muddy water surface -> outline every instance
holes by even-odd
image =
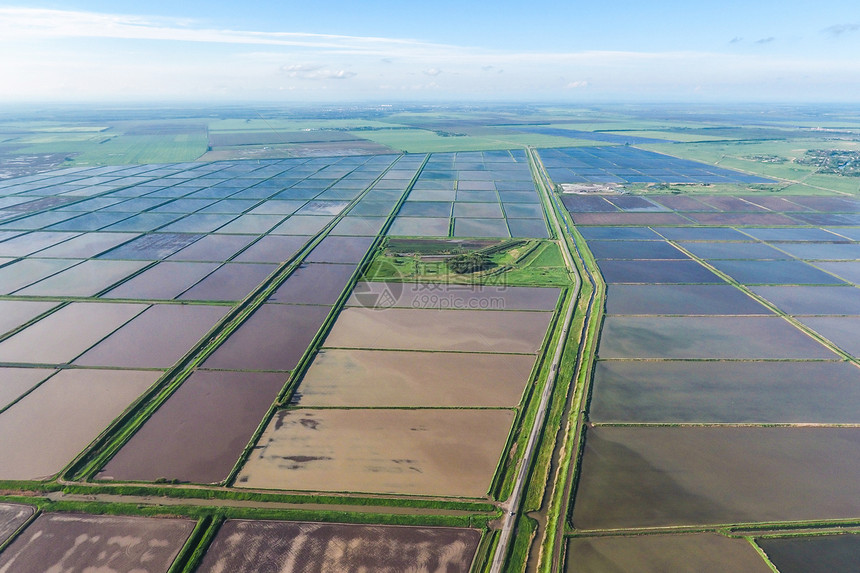
[[[486,494],[513,420],[513,410],[432,410],[298,409],[279,411],[266,429],[239,476],[236,486],[253,488],[325,491],[344,491],[479,497]]]
[[[119,371],[74,369],[61,371],[0,415],[0,479],[24,480],[45,478],[58,472],[98,435],[107,425],[160,376],[160,372]]]
[[[499,355],[456,353],[442,353],[325,349],[319,353],[301,382],[295,402],[303,406],[438,406],[455,407],[460,406],[513,407],[517,405],[530,375],[534,357],[527,355]]]

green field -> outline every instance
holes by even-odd
[[[457,244],[456,240],[397,239],[387,243],[379,249],[365,275],[365,279],[379,281],[411,281],[452,284],[479,284],[513,286],[568,286],[573,283],[565,268],[558,245],[551,240],[509,240],[478,248],[451,247]],[[457,272],[451,261],[471,253],[486,254],[487,262],[484,268],[470,272]]]

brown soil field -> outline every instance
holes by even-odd
[[[168,368],[185,354],[230,310],[224,306],[182,305],[158,304],[154,305],[112,334],[76,360],[76,364],[86,366],[113,366],[133,368]]]
[[[565,573],[600,573],[630,571],[641,573],[723,573],[729,571],[752,573],[769,573],[770,569],[747,541],[743,539],[730,539],[717,534],[705,533],[703,534],[657,535],[622,537],[574,538],[568,541],[565,563]]]
[[[60,364],[69,362],[114,330],[146,309],[148,305],[140,304],[94,303],[72,303],[0,343],[0,362]]]
[[[41,479],[57,473],[137,397],[160,376],[160,372],[93,370],[73,369],[60,372],[0,415],[0,475],[0,479]]]
[[[468,529],[434,528],[265,521],[228,520],[222,526],[206,554],[198,571],[202,573],[226,573],[252,570],[258,573],[295,573],[307,571],[331,572],[348,571],[371,571],[379,573],[468,572],[480,539],[480,532]]]
[[[236,486],[242,487],[294,490],[389,493],[481,497],[487,492],[515,413],[508,410],[323,410],[300,409],[279,411],[266,429],[239,476]]]
[[[111,572],[158,573],[167,571],[194,527],[194,521],[187,520],[57,513],[40,515],[0,556],[0,573],[11,573],[15,571],[74,572]]]
[[[187,380],[112,459],[100,473],[98,479],[134,480],[153,481],[161,477],[199,483],[215,483],[225,479],[263,417],[285,382],[285,375],[278,373],[197,371]]]
[[[339,316],[324,344],[328,347],[383,349],[522,353],[536,353],[539,349],[552,316],[550,312],[519,311],[515,312],[498,311],[387,309],[346,308]]]
[[[9,537],[35,513],[35,508],[27,505],[0,503],[0,545],[4,543]]]
[[[331,406],[352,407],[371,406],[504,407],[515,407],[519,402],[534,362],[534,357],[529,355],[502,355],[334,349],[324,349],[318,354],[302,381],[294,401],[302,406]]]
[[[593,427],[588,429],[573,517],[574,526],[580,529],[591,529],[853,518],[860,512],[860,501],[856,495],[860,472],[860,430],[854,428],[716,427]]]

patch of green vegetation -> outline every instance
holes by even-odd
[[[821,173],[817,165],[802,165],[795,160],[805,156],[808,152],[826,146],[831,150],[849,152],[858,150],[858,142],[808,138],[808,139],[747,141],[708,143],[667,144],[650,144],[640,146],[646,149],[735,170],[783,180],[780,189],[781,193],[816,195],[839,193],[860,194],[860,181],[835,174]],[[720,192],[719,186],[703,186],[706,192]],[[736,194],[743,194],[749,191],[745,186],[737,186]],[[693,189],[684,187],[683,192],[689,192]],[[760,157],[768,157],[769,161],[761,161]],[[782,158],[782,162],[773,159]]]
[[[206,135],[202,132],[198,134],[189,133],[169,135],[118,135],[110,138],[105,132],[94,136],[78,134],[57,137],[56,141],[44,141],[21,146],[16,151],[22,154],[66,153],[67,157],[62,167],[182,162],[194,161],[206,152],[208,145]]]
[[[562,147],[593,146],[598,142],[539,134],[517,133],[507,133],[502,130],[495,131],[483,130],[480,135],[471,135],[460,132],[447,132],[443,130],[433,130],[416,128],[412,129],[397,128],[388,130],[358,131],[350,133],[403,152],[416,153],[495,150],[522,148],[529,145],[540,147]]]
[[[364,276],[365,280],[379,281],[424,282],[455,284],[474,284],[520,286],[569,286],[573,282],[562,264],[558,245],[551,240],[519,239],[500,241],[474,241],[468,242],[456,239],[387,239],[379,249]],[[472,260],[481,259],[481,265],[461,264],[465,256]]]

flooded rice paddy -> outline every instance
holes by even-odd
[[[567,545],[566,573],[598,573],[632,571],[643,573],[722,573],[728,571],[741,571],[749,573],[767,573],[771,571],[752,546],[745,539],[731,539],[715,533],[697,534],[595,537],[571,538]]]
[[[515,312],[419,309],[373,309],[352,307],[344,309],[324,343],[326,347],[382,349],[512,353],[536,353],[540,346],[553,313],[546,312],[520,311]]]
[[[160,376],[160,372],[72,369],[59,372],[0,414],[0,460],[0,479],[19,480],[42,479],[57,473],[64,467]]]
[[[574,530],[630,529],[679,525],[702,526],[731,523],[835,519],[858,515],[854,484],[860,476],[857,459],[860,394],[860,369],[786,319],[771,314],[784,312],[855,358],[860,352],[860,301],[852,284],[859,280],[855,227],[812,228],[807,224],[853,224],[850,218],[811,211],[831,208],[843,199],[824,197],[648,197],[678,212],[670,214],[704,225],[657,226],[633,204],[588,196],[564,201],[586,237],[608,284],[606,312],[595,369],[579,480],[570,516]],[[650,536],[570,539],[567,570],[766,570],[742,541],[744,557],[726,545],[736,542],[718,536]],[[826,558],[823,551],[800,549],[804,566],[793,570],[820,570]],[[692,256],[671,260],[665,244],[680,247]],[[713,551],[713,559],[696,562],[701,547]],[[696,543],[675,552],[685,538],[697,538]],[[708,271],[704,264],[712,265],[729,279]],[[766,539],[775,546],[794,539]],[[839,570],[842,562],[837,556],[832,570]],[[857,207],[836,206],[847,213]]]
[[[860,509],[855,487],[860,475],[860,436],[855,428],[753,427],[601,427],[588,428],[577,498],[573,510],[573,524],[580,529],[618,528],[846,518],[855,517]]]
[[[768,557],[781,573],[805,573],[811,571],[826,571],[830,573],[848,573],[856,571],[860,549],[860,535],[856,534],[824,535],[812,537],[796,537],[756,539],[756,543],[764,550]]]
[[[468,573],[481,536],[478,531],[465,529],[333,524],[294,522],[227,520],[221,527],[198,570],[202,573],[222,573],[252,569],[260,573],[298,573],[304,571],[375,571],[383,573],[397,573],[403,571],[418,573],[430,573],[441,571],[452,573]]]
[[[594,374],[594,386],[589,416],[592,421],[600,423],[658,423],[662,422],[741,423],[821,423],[860,424],[860,369],[846,362],[793,362],[684,361],[656,362],[602,360],[597,363]]]
[[[187,380],[111,460],[99,475],[99,479],[150,481],[163,478],[200,483],[215,483],[225,479],[258,425],[286,381],[284,374],[255,372],[197,371]]]
[[[607,358],[719,359],[837,359],[836,354],[780,317],[669,316],[649,317],[627,316],[608,316],[604,322],[598,357]]]
[[[128,571],[152,573],[166,573],[194,527],[192,520],[54,513],[41,515],[22,532],[0,555],[0,572],[9,573],[16,571]]]
[[[304,378],[294,402],[300,406],[353,407],[461,407],[514,407],[519,403],[525,383],[529,378],[535,358],[528,355],[495,355],[464,353],[410,352],[382,350],[324,349],[318,354]]]
[[[236,486],[253,488],[321,491],[346,491],[479,497],[486,494],[513,420],[513,412],[509,410],[453,410],[291,409],[279,411],[264,432],[238,477]]]
[[[263,305],[242,324],[202,365],[206,368],[236,370],[253,370],[288,371],[293,369],[330,311],[329,306],[307,306],[275,304],[269,303]]]
[[[0,546],[4,543],[25,523],[34,515],[35,510],[32,506],[4,503],[0,503]]]

